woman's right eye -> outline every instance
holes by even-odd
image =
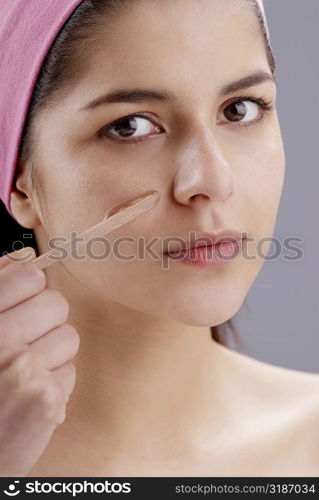
[[[159,127],[155,126],[147,116],[135,114],[130,116],[124,117],[114,122],[108,126],[103,128],[99,135],[110,137],[114,137],[118,139],[123,142],[137,142],[142,138],[146,136],[152,135],[152,129],[155,129],[155,135],[156,131],[160,130]]]

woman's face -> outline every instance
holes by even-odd
[[[242,304],[263,263],[268,247],[264,244],[260,255],[255,248],[261,238],[272,236],[284,179],[285,160],[281,135],[275,107],[276,87],[271,80],[221,94],[225,86],[259,72],[271,74],[257,19],[248,7],[234,0],[200,0],[189,0],[162,2],[145,0],[134,3],[128,10],[123,10],[101,36],[84,74],[80,76],[68,95],[38,117],[36,132],[38,150],[36,159],[43,188],[41,195],[43,228],[36,228],[37,236],[49,238],[70,236],[71,231],[80,232],[100,221],[107,210],[127,199],[152,189],[160,191],[161,199],[154,209],[106,236],[111,246],[120,238],[129,237],[131,241],[122,241],[118,249],[124,258],[112,256],[100,259],[107,247],[102,242],[91,245],[91,256],[80,260],[70,258],[62,264],[74,277],[75,292],[80,287],[102,307],[111,300],[141,312],[191,325],[204,326],[218,325],[233,316]],[[245,252],[256,259],[239,256],[221,267],[203,268],[170,260],[168,268],[163,265],[164,238],[179,237],[187,243],[190,232],[218,232],[224,229],[237,229],[251,237]],[[81,109],[97,97],[125,89],[164,92],[174,95],[171,99],[144,98],[107,102],[88,110]],[[143,237],[145,246],[155,238],[151,249],[156,258],[146,251],[144,259],[140,248]],[[260,97],[270,102],[273,109],[265,112],[257,102]],[[140,114],[115,125],[115,121],[136,113]],[[242,103],[237,108],[230,105],[234,101]],[[123,259],[134,254],[134,259]]]

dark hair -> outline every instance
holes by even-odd
[[[97,42],[101,33],[98,27],[104,28],[103,33],[105,37],[105,19],[113,20],[120,9],[128,8],[134,0],[84,0],[74,11],[59,32],[46,57],[36,82],[30,103],[21,141],[19,154],[21,159],[30,161],[30,179],[34,188],[38,192],[39,182],[33,158],[34,149],[33,144],[33,125],[40,110],[49,106],[66,93],[80,72],[86,59],[83,55],[89,53]],[[226,346],[225,334],[228,326],[238,344],[242,344],[242,340],[238,337],[232,319],[216,327],[211,327],[212,338],[217,342]],[[261,14],[255,2],[251,0],[245,0],[250,2],[253,7],[258,18],[261,32],[263,36],[268,61],[271,72],[275,72],[276,65],[272,50],[269,43]],[[23,246],[32,246],[37,250],[35,238],[32,231],[28,229],[31,239]],[[19,226],[11,217],[15,230]],[[90,38],[90,45],[86,42]]]

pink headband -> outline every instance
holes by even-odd
[[[8,211],[12,215],[10,207],[10,195],[24,123],[35,84],[43,62],[60,29],[82,0],[0,0],[0,65],[1,69],[0,86],[0,196]],[[269,33],[262,0],[256,0],[263,17],[269,40]]]

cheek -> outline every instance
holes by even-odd
[[[94,164],[90,164],[85,170],[85,158],[81,162],[66,162],[57,168],[57,164],[46,165],[45,178],[45,191],[44,202],[45,222],[44,226],[47,239],[56,238],[70,238],[71,233],[80,233],[98,223],[102,220],[107,210],[127,199],[132,198],[149,189],[149,182],[146,177],[142,182],[138,176],[130,178],[128,183],[127,169],[124,173],[114,161],[108,165],[101,162]],[[110,275],[112,269],[119,282],[123,282],[121,274],[124,269],[135,269],[130,260],[123,260],[109,258],[101,259],[107,250],[105,243],[91,240],[93,244],[90,252],[95,258],[86,260],[78,259],[75,263],[70,260],[65,264],[72,273],[84,278],[83,282],[89,283],[93,275],[98,281],[103,265]],[[151,211],[145,214],[142,219],[134,220],[105,236],[113,246],[115,239],[118,243],[123,238],[141,235],[154,227],[154,218],[155,212]],[[125,258],[135,250],[134,245],[123,242],[120,247],[120,252]],[[79,242],[76,248],[76,253],[83,256],[84,250]],[[120,269],[120,277],[116,274]]]
[[[285,158],[283,146],[281,141],[278,137],[273,140],[271,147],[265,149],[251,168],[247,169],[241,178],[243,198],[242,203],[244,210],[243,220],[247,220],[247,229],[253,239],[248,245],[247,250],[247,254],[261,257],[261,261],[258,257],[255,265],[260,265],[267,254],[272,245],[270,240],[273,236],[276,221],[283,187],[285,172]]]
[[[254,228],[259,232],[266,231],[272,231],[278,210],[283,187],[285,172],[285,157],[282,140],[279,132],[276,134],[271,134],[267,142],[262,149],[256,152],[254,159],[250,159],[249,168],[242,170],[241,183],[242,192],[245,193],[244,207],[246,207],[248,220],[255,220]]]
[[[43,175],[44,190],[43,197],[43,204],[45,211],[45,219],[51,231],[60,233],[66,230],[82,230],[95,224],[101,220],[108,209],[117,204],[124,198],[129,198],[131,185],[121,181],[117,175],[111,170],[107,170],[107,165],[98,165],[91,163],[67,161],[47,165]]]
[[[274,225],[278,210],[282,192],[285,172],[285,161],[280,146],[269,155],[262,167],[261,181],[258,188],[256,191],[256,196],[258,196],[259,203],[259,207],[265,218],[268,218],[271,227]]]

